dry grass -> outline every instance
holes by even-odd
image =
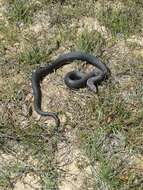
[[[143,81],[142,77],[143,73],[143,49],[142,37],[143,15],[141,11],[143,7],[142,1],[114,1],[114,6],[112,1],[95,0],[85,1],[49,1],[47,0],[37,1],[13,0],[15,1],[5,0],[0,1],[0,68],[0,166],[0,189],[35,189],[54,190],[72,188],[89,190],[112,190],[116,189],[123,190],[140,190],[143,188],[142,184],[143,172],[143,100]],[[63,73],[70,71],[71,66],[66,67],[46,79],[43,86],[44,101],[43,105],[44,109],[58,110],[62,121],[62,125],[58,133],[55,133],[54,126],[46,119],[41,118],[34,112],[31,85],[31,76],[32,70],[55,58],[58,55],[65,52],[78,49],[86,51],[99,56],[111,69],[112,75],[109,81],[101,86],[99,95],[94,94],[85,89],[78,91],[72,91],[64,86],[62,80]],[[59,154],[70,159],[66,164],[63,158],[62,166],[57,156]],[[68,164],[70,169],[77,172],[78,176],[74,176],[73,172],[68,170]],[[76,184],[77,178],[81,187],[76,188],[73,184]],[[79,157],[72,156],[76,151],[80,152]],[[67,184],[65,181],[67,173],[70,176]],[[100,30],[96,26],[97,21],[99,22]],[[84,69],[83,65],[77,64],[82,69]],[[64,147],[65,152],[59,147]],[[71,158],[76,158],[73,162]],[[25,187],[21,184],[26,183]]]

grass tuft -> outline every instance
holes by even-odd
[[[138,6],[133,5],[133,3],[128,3],[127,5],[123,7],[118,9],[116,7],[116,9],[110,6],[104,5],[101,9],[98,16],[99,21],[103,23],[111,32],[113,36],[123,35],[124,37],[128,37],[128,36],[133,34],[140,33],[141,32],[142,24],[142,13],[141,8],[138,4]]]
[[[87,170],[90,176],[85,179],[85,185],[84,189],[90,189],[135,190],[142,189],[142,154],[143,124],[142,120],[143,114],[142,62],[143,62],[141,49],[142,45],[141,36],[138,36],[141,30],[142,22],[142,0],[112,1],[104,0],[91,0],[87,1],[79,0],[60,1],[56,0],[43,0],[39,1],[33,0],[3,0],[2,12],[6,13],[1,16],[0,31],[0,64],[1,68],[0,73],[1,78],[0,83],[0,183],[0,189],[14,189],[16,182],[24,179],[26,175],[34,175],[40,185],[39,189],[52,190],[58,189],[57,184],[62,177],[66,176],[66,171],[62,167],[64,165],[57,166],[59,160],[56,157],[57,153],[69,154],[67,158],[73,158],[69,152],[74,146],[81,153],[86,164],[77,162],[77,167],[83,172],[86,167],[91,168],[91,172]],[[51,125],[45,128],[47,122],[46,118],[39,118],[33,111],[32,107],[33,101],[31,97],[31,75],[32,70],[41,64],[46,63],[53,55],[52,59],[62,53],[74,50],[80,50],[95,54],[102,57],[105,61],[109,60],[109,64],[112,74],[111,80],[99,87],[99,94],[94,94],[84,89],[80,91],[76,91],[68,90],[64,93],[65,88],[55,79],[61,80],[61,73],[53,74],[51,83],[58,85],[58,92],[54,91],[52,95],[49,94],[49,103],[51,108],[57,110],[57,104],[54,105],[53,101],[58,102],[58,111],[67,115],[67,119],[61,116],[62,124],[57,137],[55,133],[55,128]],[[95,15],[99,22],[100,27],[105,26],[105,29],[110,31],[111,39],[104,39],[100,33],[91,28],[85,29],[86,24],[89,20],[94,23]],[[116,40],[115,37],[120,36],[128,37],[133,34],[137,42],[129,45],[123,38]],[[60,94],[61,102],[56,99]],[[38,15],[34,21],[33,16],[38,13]],[[76,139],[76,145],[72,142]],[[66,146],[70,148],[66,152]],[[2,159],[3,155],[8,159]]]
[[[5,13],[9,21],[12,22],[16,23],[17,25],[24,24],[28,24],[32,23],[32,15],[33,17],[35,10],[36,12],[36,7],[37,7],[34,1],[26,0],[8,0],[6,1],[7,11]]]
[[[103,49],[105,46],[105,41],[104,39],[99,32],[95,31],[89,31],[86,29],[82,32],[81,32],[80,36],[79,36],[76,44],[76,48],[82,51],[89,52],[89,53],[96,52],[97,55],[101,54],[103,50]]]

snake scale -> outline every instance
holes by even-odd
[[[93,70],[93,71],[87,74],[86,73],[82,73],[78,70],[72,71],[66,74],[64,78],[65,83],[69,88],[76,89],[83,88],[87,86],[90,90],[95,91],[99,90],[98,89],[98,84],[107,79],[108,79],[110,71],[109,68],[96,57],[90,54],[82,52],[71,52],[59,56],[57,59],[48,64],[43,67],[38,68],[37,70],[33,71],[32,76],[32,85],[34,100],[34,107],[37,113],[43,116],[49,116],[54,118],[57,126],[61,125],[60,124],[60,121],[58,117],[58,114],[53,112],[46,112],[42,111],[41,107],[42,95],[41,91],[41,87],[40,85],[44,77],[51,73],[55,72],[55,71],[61,67],[74,61],[75,60],[86,61],[86,63],[90,64],[96,67],[98,71]]]

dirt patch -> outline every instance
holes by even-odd
[[[10,169],[11,174],[6,179],[3,184],[7,187],[9,179],[13,182],[14,190],[26,189],[30,190],[35,189],[55,189],[55,184],[57,181],[60,190],[86,190],[105,189],[103,190],[118,189],[132,189],[136,189],[137,179],[142,177],[142,169],[141,140],[140,117],[138,120],[138,113],[142,114],[142,110],[138,107],[142,105],[141,94],[141,89],[138,88],[142,81],[142,76],[143,40],[142,36],[133,36],[125,40],[122,34],[113,37],[110,30],[98,21],[96,15],[84,13],[84,6],[77,11],[83,11],[79,16],[80,12],[76,13],[79,3],[74,1],[68,5],[67,1],[62,6],[54,0],[54,3],[43,8],[34,15],[32,24],[26,23],[15,27],[15,23],[8,23],[0,12],[0,20],[4,21],[6,26],[8,25],[7,30],[13,26],[12,30],[14,35],[10,35],[4,33],[0,36],[3,40],[2,65],[2,79],[0,79],[0,84],[2,95],[2,105],[0,109],[2,120],[0,124],[2,128],[0,139],[0,146],[4,149],[8,150],[10,144],[11,152],[17,152],[14,155],[1,153],[0,162],[1,167],[16,164],[18,159],[24,166],[24,171],[22,166],[22,170],[16,167]],[[41,64],[45,64],[46,60],[55,59],[59,55],[78,48],[79,38],[86,29],[89,31],[88,35],[92,34],[91,43],[95,33],[89,33],[96,30],[101,36],[105,41],[105,46],[101,54],[101,58],[109,67],[112,73],[111,80],[99,87],[100,91],[99,96],[90,92],[86,89],[82,89],[75,91],[68,88],[64,83],[64,78],[65,74],[79,68],[89,70],[79,62],[67,65],[45,78],[42,83],[42,110],[47,111],[58,112],[61,122],[59,133],[56,137],[40,127],[44,124],[49,128],[53,126],[49,118],[43,118],[36,113],[33,108],[33,114],[31,110],[33,106],[33,99],[30,91],[31,87],[30,81],[26,75],[25,79],[30,83],[23,90],[22,86],[25,80],[19,72],[19,69],[31,68],[30,72]],[[123,3],[108,1],[104,5],[115,10],[122,9]],[[47,56],[48,49],[57,42],[59,42],[59,47]],[[84,36],[82,37],[81,49],[87,47],[89,39]],[[136,144],[128,145],[128,133],[132,133],[131,135],[133,140],[140,141]],[[27,171],[27,165],[35,169],[39,172],[36,176],[31,172],[21,173]],[[95,10],[100,11],[103,3],[94,1]],[[15,138],[16,135],[22,139],[22,143],[25,147],[24,151]],[[95,136],[98,128],[104,129],[96,140]],[[84,148],[79,146],[81,141],[84,145],[88,145],[88,151]],[[94,55],[98,51],[89,47],[88,52],[92,51]],[[86,8],[92,6],[92,0],[87,3]],[[14,139],[3,141],[3,137],[8,139],[8,135]],[[22,90],[27,92],[19,96]],[[118,97],[124,100],[118,103]],[[129,110],[129,115],[123,112]],[[8,172],[7,166],[3,171]],[[20,59],[23,54],[25,59]],[[93,136],[89,138],[90,132]],[[101,156],[99,160],[97,153]],[[94,148],[97,142],[97,149]],[[12,40],[12,45],[8,43]],[[91,155],[88,152],[92,150]],[[38,6],[42,6],[42,2]],[[6,49],[4,44],[6,41]],[[104,137],[100,139],[100,135]],[[36,156],[37,160],[33,160]],[[13,177],[16,177],[15,182]]]
[[[39,185],[37,177],[35,178],[34,176],[28,175],[21,180],[23,181],[17,181],[15,185],[14,190],[40,190],[41,188],[40,183]]]
[[[88,17],[83,17],[79,22],[79,28],[78,33],[80,34],[84,29],[85,31],[85,27],[88,31],[92,31],[94,30],[99,32],[102,36],[103,37],[108,40],[111,39],[111,35],[109,31],[107,31],[106,27],[105,27],[99,23],[99,22],[96,18]]]
[[[19,174],[15,176],[14,174],[13,177],[13,189],[16,190],[37,190],[41,189],[41,187],[39,183],[39,180],[36,175],[35,177],[33,174],[29,175],[31,174],[26,174],[26,175],[22,173],[19,173]],[[12,168],[15,164],[17,161],[15,155],[13,155],[1,153],[0,156],[0,170],[3,170],[4,173],[4,168],[6,167],[10,167]],[[3,172],[4,177],[6,177],[6,173],[4,174]],[[2,174],[1,172],[1,176],[2,178]]]

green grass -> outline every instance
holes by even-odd
[[[54,166],[54,151],[53,149],[56,145],[55,136],[50,136],[46,131],[42,129],[42,124],[39,125],[33,121],[28,120],[30,127],[26,129],[22,129],[18,128],[19,124],[17,123],[18,121],[13,118],[10,114],[6,117],[5,113],[1,118],[0,125],[0,135],[5,134],[5,138],[1,139],[0,142],[1,148],[7,152],[14,152],[18,150],[21,156],[16,159],[14,153],[13,158],[13,162],[6,165],[2,168],[2,172],[0,172],[0,188],[7,188],[12,186],[23,177],[28,174],[37,175],[40,179],[39,184],[40,182],[45,190],[48,189],[47,188],[51,190],[56,188],[56,180],[57,172]],[[34,163],[29,164],[29,155],[33,162]],[[22,164],[17,165],[16,161]],[[15,108],[18,112],[20,108]],[[10,140],[10,138],[13,139],[14,140]]]
[[[34,13],[36,10],[36,5],[34,1],[20,0],[8,0],[6,1],[7,5],[7,11],[5,13],[9,20],[10,21],[20,25],[21,23],[23,24],[27,24],[25,23],[30,24],[32,21],[32,17]]]
[[[17,162],[13,164],[11,164],[8,166],[2,168],[2,171],[0,171],[1,176],[0,177],[0,187],[4,188],[2,189],[9,188],[13,188],[13,184],[15,183],[14,181],[14,177],[15,179],[17,178],[21,178],[21,175],[24,175],[28,170],[29,169],[25,166],[24,165],[23,163]],[[12,179],[11,177],[12,175]]]
[[[46,53],[43,49],[43,51],[37,46],[38,47],[34,46],[32,47],[28,50],[23,51],[25,52],[20,52],[19,56],[18,54],[19,63],[28,64],[29,66],[29,64],[31,65],[40,64],[42,61],[43,60],[47,61],[46,60],[44,55],[46,55]]]
[[[143,60],[141,56],[134,56],[133,51],[142,49],[136,43],[130,44],[126,41],[124,41],[130,52],[129,58],[124,49],[119,48],[115,37],[119,35],[126,37],[132,35],[139,36],[142,23],[142,1],[132,1],[134,0],[121,1],[124,9],[119,9],[111,6],[108,0],[92,1],[65,1],[61,6],[59,1],[53,1],[43,0],[38,3],[36,1],[14,0],[3,1],[4,7],[4,13],[0,27],[0,64],[1,68],[0,75],[1,76],[0,85],[0,153],[12,156],[14,161],[10,162],[1,163],[0,174],[0,188],[7,190],[14,187],[16,182],[23,179],[25,175],[34,175],[43,190],[53,190],[58,189],[58,183],[63,172],[61,168],[58,168],[55,162],[57,148],[57,144],[65,140],[67,147],[70,143],[70,137],[66,137],[66,132],[70,130],[75,134],[76,143],[77,147],[87,159],[85,166],[79,163],[79,167],[83,172],[85,167],[89,165],[94,170],[94,166],[98,166],[97,176],[94,173],[86,179],[86,190],[90,187],[99,190],[103,184],[108,186],[111,190],[117,189],[136,190],[142,189],[140,169],[134,167],[132,163],[132,158],[138,155],[142,156],[142,122],[143,110],[142,65]],[[65,97],[63,104],[60,108],[60,112],[67,114],[68,118],[67,122],[61,126],[59,135],[55,134],[55,128],[51,124],[46,130],[43,118],[37,121],[33,118],[31,104],[33,105],[33,101],[27,98],[31,92],[31,72],[36,68],[59,55],[65,51],[79,50],[84,51],[100,56],[109,66],[113,76],[99,88],[99,95],[91,93],[87,90],[75,91],[66,90],[69,92],[69,97]],[[80,20],[84,21],[88,17],[92,17],[94,23],[95,18],[111,32],[111,39],[103,39],[102,34],[94,30],[90,30],[80,24]],[[45,16],[45,11],[48,16],[52,16],[49,28],[43,28],[38,34],[29,30],[30,26],[34,27],[33,16],[39,12]],[[128,75],[125,74],[118,76],[113,72],[124,71],[128,67],[130,71]],[[24,24],[24,27],[18,28],[15,24]],[[122,51],[123,57],[119,57],[116,53]],[[57,105],[53,105],[53,109],[57,110]],[[128,80],[129,75],[131,75],[132,80]],[[36,27],[38,22],[42,23],[36,19]],[[129,96],[127,101],[125,96]]]
[[[57,142],[57,137],[54,133],[54,127],[48,126],[47,130],[45,129],[42,122],[37,122],[32,119],[29,114],[29,110],[25,116],[21,113],[23,109],[22,102],[27,93],[27,90],[24,86],[23,82],[20,83],[15,81],[11,82],[13,77],[11,75],[11,81],[5,80],[4,86],[1,89],[3,92],[0,97],[1,103],[1,108],[4,109],[0,116],[0,152],[6,154],[8,161],[5,161],[5,164],[2,164],[0,170],[0,188],[5,189],[13,188],[17,182],[22,180],[27,174],[34,176],[38,179],[38,183],[42,185],[44,190],[48,189],[52,190],[52,189],[56,188],[56,178],[51,176],[57,176],[56,168],[54,162],[54,153]],[[23,117],[24,121],[28,121],[25,127],[22,123],[21,117]],[[9,155],[12,156],[12,163],[9,159]],[[4,74],[2,78],[6,77]],[[20,165],[16,164],[20,162]],[[33,160],[31,164],[31,159]]]
[[[20,65],[21,64],[27,66],[32,66],[40,64],[46,64],[51,58],[52,53],[58,49],[59,47],[58,40],[56,39],[56,35],[51,38],[52,37],[48,38],[45,37],[45,40],[40,40],[39,41],[38,36],[33,36],[31,33],[26,35],[26,38],[22,38],[22,41],[24,45],[21,49],[17,54],[16,59]],[[54,41],[53,39],[54,37]]]
[[[51,167],[48,171],[48,172],[42,174],[41,178],[43,185],[43,189],[47,190],[46,189],[54,190],[56,187],[57,189],[56,185],[58,180],[57,179],[56,173],[58,173],[54,170],[56,169]]]
[[[120,89],[111,85],[111,86],[103,95],[100,91],[99,100],[93,99],[88,102],[86,106],[79,108],[82,110],[77,114],[83,114],[86,122],[82,119],[79,120],[81,121],[77,124],[80,126],[77,130],[77,134],[79,146],[83,151],[90,161],[93,166],[100,162],[99,168],[98,177],[101,182],[108,185],[111,190],[120,189],[128,184],[128,189],[130,189],[134,183],[135,190],[137,188],[133,181],[136,180],[138,181],[138,175],[135,171],[131,171],[126,161],[121,161],[121,165],[119,164],[122,159],[122,155],[120,158],[120,152],[126,152],[131,151],[133,156],[136,152],[140,152],[142,145],[142,124],[141,120],[142,116],[142,105],[141,100],[142,95],[137,94],[137,97],[141,97],[138,100],[138,108],[136,108],[136,112],[131,111],[133,108],[130,104],[130,109],[127,103],[117,95]],[[127,173],[127,180],[125,181],[123,175],[124,169]],[[141,86],[138,86],[139,93],[141,93]],[[78,118],[82,118],[82,116],[78,116]],[[140,114],[137,112],[140,110]],[[97,179],[97,173],[95,177]],[[95,179],[95,185],[97,182]],[[100,182],[98,186],[101,186]]]
[[[139,33],[141,32],[142,22],[142,6],[134,4],[133,2],[129,1],[128,0],[126,6],[125,6],[119,9],[116,9],[109,6],[103,4],[102,8],[99,13],[98,17],[99,21],[103,23],[111,32],[113,36],[122,36],[127,37],[133,34]]]
[[[0,45],[4,47],[7,47],[8,45],[12,45],[17,42],[19,42],[19,33],[16,27],[9,23],[7,25],[3,20],[0,24],[0,34],[2,39],[1,40]]]
[[[111,158],[106,159],[107,156],[105,151],[105,154],[104,152],[104,148],[106,139],[106,135],[105,128],[103,129],[96,129],[96,130],[95,134],[88,132],[85,129],[85,133],[84,131],[80,131],[79,136],[80,139],[82,134],[82,137],[86,137],[82,142],[83,145],[82,148],[85,152],[85,153],[88,157],[90,161],[93,166],[96,165],[97,162],[101,162],[100,163],[98,175],[99,181],[103,181],[102,182],[113,190],[121,187],[121,183],[122,183],[118,176],[119,175],[114,174],[115,170],[116,172],[117,170],[116,166],[112,165],[112,160]],[[101,186],[100,182],[98,185]],[[94,177],[97,178],[97,176]],[[87,136],[84,136],[85,135]],[[96,183],[96,180],[95,181]]]
[[[99,175],[102,180],[106,183],[110,185],[111,189],[119,189],[121,187],[121,183],[122,183],[120,179],[114,174],[114,171],[111,167],[111,166],[110,162],[104,161],[100,163],[102,164],[101,165]]]
[[[80,49],[79,50],[91,53],[96,52],[97,55],[100,55],[102,53],[103,49],[105,46],[105,41],[104,39],[99,32],[95,31],[88,31],[86,28],[80,35],[77,40],[76,45],[76,49]]]

